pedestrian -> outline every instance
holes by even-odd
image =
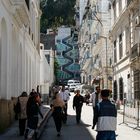
[[[18,112],[17,112],[19,124],[19,130],[20,136],[23,136],[25,131],[26,122],[27,118],[26,111],[26,107],[28,99],[28,96],[26,92],[24,90],[22,93],[18,98],[17,104],[18,106]]]
[[[58,91],[57,93],[56,91],[55,96],[53,100],[51,105],[52,109],[52,114],[55,124],[57,132],[58,133],[57,136],[60,136],[61,133],[62,121],[63,110],[65,106],[65,102],[62,100],[58,94]]]
[[[100,92],[100,87],[98,85],[96,88],[96,91],[91,94],[90,102],[92,103],[93,111],[93,118],[95,114],[95,107],[98,102],[101,101]],[[93,128],[93,127],[92,126],[92,128]]]
[[[85,101],[86,105],[89,105],[90,100],[89,102],[90,98],[90,93],[87,91],[84,98],[85,98]]]
[[[95,110],[96,114],[95,112],[93,123],[93,129],[97,123],[97,133],[96,140],[116,140],[115,133],[116,128],[117,124],[117,110],[115,104],[110,101],[109,98],[110,91],[107,89],[105,89],[101,91],[101,95],[102,101],[96,105]]]
[[[65,91],[65,87],[63,84],[62,88],[59,93],[60,98],[65,102],[64,113],[63,123],[66,123],[67,121],[67,114],[68,102],[70,98],[69,93],[70,92]]]
[[[80,90],[76,90],[75,92],[76,94],[73,99],[73,109],[75,110],[76,108],[76,121],[78,125],[80,123],[81,115],[82,107],[84,102],[84,98],[81,94],[80,96]]]
[[[26,108],[27,112],[27,128],[25,132],[25,139],[29,138],[28,137],[29,131],[34,131],[35,133],[35,138],[37,133],[36,132],[36,131],[38,123],[39,118],[38,117],[39,114],[43,119],[43,116],[40,110],[40,104],[39,106],[40,102],[40,98],[39,95],[35,92],[31,92],[29,99],[28,99]]]
[[[36,91],[39,95],[40,99],[43,97],[41,97],[40,88],[39,90],[40,86],[38,84],[37,86]]]

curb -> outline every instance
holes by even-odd
[[[47,122],[51,115],[51,109],[49,109],[45,114],[43,119],[40,121],[39,122],[38,127],[36,131],[37,132],[31,131],[29,135],[30,135],[30,138],[26,139],[29,140],[36,140],[40,138],[38,137],[40,137]]]

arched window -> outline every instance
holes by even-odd
[[[119,88],[120,100],[123,100],[123,78],[121,78],[123,77],[119,78]]]
[[[114,86],[113,90],[114,94],[113,97],[113,98],[116,102],[118,96],[117,95],[117,81],[115,79],[114,84],[113,88]]]
[[[140,71],[138,70],[134,70],[134,98],[138,100],[140,100]]]

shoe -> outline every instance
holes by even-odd
[[[25,140],[29,137],[28,136],[29,129],[26,129],[25,131],[24,138]]]
[[[60,132],[58,132],[57,137],[60,137]]]
[[[80,120],[76,120],[77,124],[81,123],[80,122]]]

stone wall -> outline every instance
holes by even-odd
[[[14,115],[15,115],[13,110],[14,102],[16,102],[16,98],[12,98],[12,100],[8,100],[2,99],[0,101],[0,133],[4,132],[6,129],[7,128],[9,127],[14,120]]]

